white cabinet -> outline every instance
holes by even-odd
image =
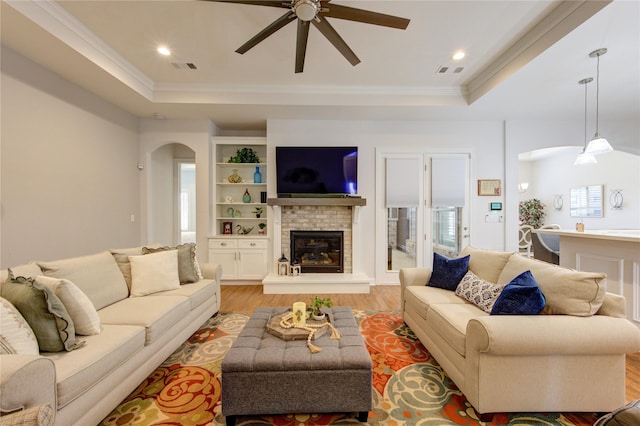
[[[222,279],[231,280],[261,280],[267,275],[268,241],[266,238],[229,237],[209,238],[209,262],[222,264]]]
[[[215,154],[216,158],[214,194],[215,201],[214,220],[214,234],[219,235],[267,235],[267,206],[266,202],[267,180],[267,167],[266,138],[260,137],[215,137],[211,140],[215,145]],[[229,162],[244,150],[249,150],[257,155],[259,162]],[[257,171],[262,178],[256,180]]]

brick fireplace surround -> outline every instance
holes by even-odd
[[[325,231],[334,230],[343,231],[344,235],[344,273],[304,273],[297,277],[279,276],[274,273],[268,274],[263,281],[264,294],[291,294],[300,293],[304,294],[323,293],[368,293],[371,280],[365,274],[359,273],[358,265],[354,263],[354,251],[353,242],[358,240],[358,221],[359,207],[366,205],[366,200],[361,198],[272,198],[267,201],[274,208],[273,253],[279,257],[283,252],[288,258],[290,253],[290,230],[314,230]]]

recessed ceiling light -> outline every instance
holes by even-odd
[[[171,54],[171,52],[168,47],[165,46],[161,46],[157,48],[157,52],[162,55],[165,56],[170,56]]]
[[[464,58],[465,57],[465,53],[461,51],[457,51],[459,52],[453,53],[455,54],[451,57],[455,60],[460,60]]]

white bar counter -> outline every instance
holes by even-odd
[[[586,230],[582,232],[571,230],[538,229],[533,231],[535,233],[555,235],[560,235],[560,266],[583,271],[598,272],[603,272],[607,274],[606,291],[624,296],[626,300],[626,317],[640,328],[640,230]]]

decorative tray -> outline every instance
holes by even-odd
[[[285,328],[280,325],[281,321],[285,315],[289,314],[292,310],[288,310],[283,312],[273,314],[269,319],[267,323],[267,332],[286,341],[293,340],[307,340],[310,330],[302,328]],[[315,331],[314,336],[314,340],[328,332],[329,327],[315,328],[318,326],[328,322],[330,315],[327,315],[325,320],[306,319],[306,323],[312,326]]]

